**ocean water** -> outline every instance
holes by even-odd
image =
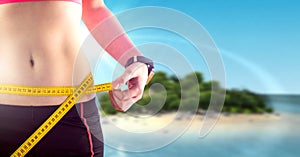
[[[233,124],[220,130],[214,131],[214,130],[207,136],[203,138],[198,138],[196,132],[188,132],[181,136],[174,142],[162,148],[146,152],[129,152],[123,151],[107,146],[105,148],[105,156],[108,157],[180,157],[184,156],[189,157],[296,157],[300,156],[300,97],[280,96],[269,96],[268,105],[273,106],[276,114],[280,116],[280,118],[275,120],[258,122],[249,125],[245,128],[241,128]],[[142,139],[131,139],[138,145],[143,145]]]

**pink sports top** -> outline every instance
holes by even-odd
[[[82,0],[0,0],[0,4],[16,3],[19,2],[28,2],[43,1],[65,1],[74,2],[80,4],[81,4]]]

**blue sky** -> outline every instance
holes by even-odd
[[[294,0],[201,0],[197,1],[169,0],[132,0],[128,1],[114,0],[106,0],[106,4],[115,14],[131,8],[146,6],[155,6],[171,8],[184,13],[193,18],[203,26],[212,37],[220,51],[224,64],[226,72],[226,88],[246,88],[259,93],[300,94],[300,74],[298,71],[300,64],[299,60],[300,56],[300,1]],[[132,37],[134,42],[139,44],[139,38],[134,37],[139,33],[143,32],[138,32],[129,34]],[[173,41],[164,43],[172,47],[176,47],[176,36]],[[181,52],[189,58],[189,53],[185,52],[188,48],[184,49],[183,46]],[[204,71],[204,78],[210,78],[209,73]],[[152,34],[150,30],[143,33]],[[198,63],[191,61],[193,65]],[[160,35],[163,33],[156,33]]]

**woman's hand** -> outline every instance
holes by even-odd
[[[112,104],[116,110],[119,110],[123,112],[127,111],[133,104],[142,98],[145,85],[146,85],[148,77],[148,69],[146,64],[138,62],[135,62],[126,68],[124,73],[118,78],[112,82],[113,90],[109,92]],[[121,88],[122,86],[126,85],[127,83],[128,89],[122,91]]]

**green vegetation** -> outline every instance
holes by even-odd
[[[220,104],[223,97],[222,97],[225,90],[217,81],[210,81],[204,82],[203,75],[199,72],[191,73],[180,79],[175,76],[169,76],[165,73],[160,71],[161,72],[156,72],[155,76],[145,88],[143,99],[137,102],[138,105],[134,105],[130,110],[145,113],[149,112],[149,110],[159,109],[162,111],[175,111],[179,109],[180,104],[185,105],[184,110],[194,110],[192,104],[198,103],[198,109],[207,110],[210,103],[213,104]],[[254,113],[260,114],[265,113],[269,113],[273,112],[273,108],[267,107],[263,97],[248,90],[227,89],[226,92],[224,105],[221,112],[234,113],[243,113],[247,114]],[[101,107],[106,114],[114,114],[119,113],[112,106],[110,102],[109,94],[101,94],[99,100],[100,98]],[[165,89],[165,91],[159,90],[159,88],[153,88],[149,89],[150,85],[154,85],[157,83],[161,84]],[[216,99],[210,102],[211,96],[213,93]],[[140,105],[148,105],[151,101],[151,105],[144,107],[140,107]],[[152,99],[150,98],[149,93],[150,89]],[[165,100],[164,104],[160,101]],[[163,106],[159,106],[160,103]],[[197,79],[195,82],[195,77]]]

